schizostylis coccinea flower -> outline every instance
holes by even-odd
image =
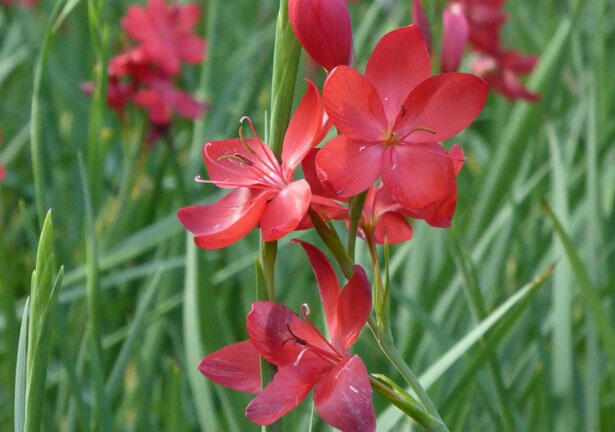
[[[327,129],[321,97],[316,87],[309,80],[307,90],[291,120],[284,139],[281,165],[266,144],[260,140],[252,126],[253,138],[243,137],[206,143],[202,151],[210,180],[196,179],[201,182],[212,183],[222,188],[235,189],[213,205],[190,206],[179,210],[178,216],[182,224],[195,235],[195,243],[203,249],[214,249],[228,246],[247,234],[257,225],[261,227],[262,236],[265,241],[277,240],[297,228],[307,212],[311,202],[328,201],[324,198],[313,195],[306,180],[293,180],[294,171],[309,151],[320,142]]]
[[[431,76],[430,56],[421,33],[417,26],[408,26],[388,33],[379,41],[368,62],[365,76],[348,66],[340,66],[333,70],[324,84],[323,97],[326,111],[341,135],[326,143],[316,158],[316,164],[339,196],[352,196],[370,188],[380,176],[388,194],[406,209],[429,215],[425,220],[435,226],[449,226],[453,213],[442,214],[439,207],[450,202],[456,195],[456,174],[453,156],[437,142],[453,137],[467,127],[479,114],[485,102],[488,88],[483,80],[473,75],[460,73],[449,73]]]
[[[372,402],[372,392],[366,367],[360,357],[349,352],[371,313],[371,287],[363,269],[355,265],[355,273],[341,291],[331,263],[321,251],[309,243],[298,242],[304,247],[316,277],[330,338],[325,338],[308,317],[310,310],[306,304],[301,307],[302,317],[284,306],[270,302],[254,302],[245,322],[250,339],[228,346],[205,357],[199,366],[199,370],[207,377],[216,383],[238,390],[258,394],[246,408],[246,417],[261,426],[273,423],[298,405],[313,388],[315,407],[320,416],[330,425],[345,432],[371,432],[375,430],[375,414]],[[264,389],[260,389],[259,355],[279,368],[273,379]]]

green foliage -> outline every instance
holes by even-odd
[[[33,9],[0,8],[0,125],[2,132],[0,163],[7,167],[7,178],[0,185],[0,430],[57,430],[130,430],[245,431],[258,429],[241,415],[251,396],[208,383],[196,369],[203,355],[246,338],[245,317],[255,296],[253,264],[260,248],[257,231],[224,251],[197,250],[175,217],[177,209],[190,204],[214,202],[220,195],[218,188],[193,182],[194,175],[206,175],[199,149],[206,140],[236,137],[239,117],[250,114],[258,131],[267,130],[279,140],[283,133],[265,123],[272,110],[287,110],[291,100],[270,104],[278,1],[206,1],[199,31],[210,41],[205,63],[184,68],[179,85],[211,103],[211,109],[197,122],[177,120],[170,131],[175,151],[162,143],[150,148],[143,146],[148,126],[141,111],[130,109],[122,121],[105,106],[103,96],[90,101],[78,88],[81,82],[104,76],[104,67],[94,73],[95,62],[117,53],[124,44],[119,21],[131,2],[44,1]],[[540,55],[538,68],[527,84],[544,95],[540,104],[511,103],[493,94],[476,123],[457,138],[468,158],[458,180],[459,194],[453,234],[414,222],[414,238],[406,244],[391,246],[388,268],[391,295],[390,316],[395,344],[422,382],[450,430],[564,430],[609,430],[615,422],[615,329],[611,315],[615,291],[615,174],[613,81],[615,29],[611,21],[615,5],[606,1],[510,2],[503,39],[506,46]],[[275,298],[294,310],[309,302],[317,327],[324,323],[313,276],[301,248],[289,243],[290,236],[277,243]],[[409,23],[409,2],[373,1],[350,3],[355,36],[355,63],[361,70],[378,38],[388,30]],[[364,331],[355,347],[372,373],[387,375],[399,385],[404,381],[380,351],[370,332]],[[380,430],[407,431],[413,422],[384,397],[374,393]],[[312,431],[328,430],[307,402],[283,419],[285,430],[307,430],[313,417]],[[296,107],[308,76],[321,86],[325,74],[311,69],[301,53],[293,103]],[[441,2],[425,2],[436,40],[441,31]],[[334,221],[341,262],[351,270],[343,253],[346,228]],[[357,239],[356,260],[370,269],[368,245]],[[555,263],[552,277],[539,284],[531,281]],[[323,246],[313,232],[297,232],[296,236]],[[54,223],[43,221],[48,207],[53,209]],[[411,393],[403,409],[413,410]],[[77,154],[86,156],[81,169]]]

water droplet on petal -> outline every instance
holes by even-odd
[[[359,149],[359,152],[364,152],[362,151],[366,150],[367,146],[363,145],[365,146],[361,146]]]

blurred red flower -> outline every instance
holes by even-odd
[[[297,38],[312,59],[329,71],[339,65],[346,65],[352,62],[353,51],[351,22],[347,5],[344,0],[289,0],[288,5],[289,18],[294,31]]]
[[[318,89],[309,80],[306,92],[291,120],[284,139],[281,165],[267,145],[259,139],[252,127],[254,138],[243,137],[206,143],[203,149],[203,157],[211,180],[198,180],[234,190],[214,204],[190,206],[179,210],[178,216],[182,224],[195,235],[195,243],[203,249],[215,249],[228,246],[243,237],[259,223],[264,241],[275,241],[297,228],[307,212],[313,197],[308,183],[304,180],[293,181],[294,171],[311,149],[321,141],[327,130],[322,102]]]
[[[481,111],[486,99],[488,87],[482,79],[470,74],[450,73],[432,76],[429,54],[420,30],[414,25],[390,32],[380,40],[368,62],[365,77],[348,66],[340,66],[331,72],[324,85],[323,98],[328,115],[341,134],[325,144],[316,157],[316,163],[324,178],[339,196],[353,196],[373,186],[378,177],[382,177],[384,191],[407,210],[420,214],[429,209],[428,215],[440,214],[434,210],[448,204],[456,194],[456,176],[454,159],[437,141],[449,139],[467,127]],[[446,217],[426,218],[429,224],[444,227],[450,225],[451,212]]]
[[[373,432],[376,426],[371,387],[366,367],[359,356],[350,354],[349,349],[355,342],[371,311],[371,286],[361,266],[355,266],[355,273],[341,291],[336,275],[331,264],[323,253],[311,244],[300,242],[308,256],[317,280],[330,338],[326,339],[308,318],[310,308],[306,305],[301,306],[303,318],[284,306],[270,302],[254,302],[247,317],[246,324],[249,340],[228,346],[205,357],[199,366],[199,370],[208,378],[217,383],[241,391],[258,393],[246,408],[246,416],[256,424],[265,425],[271,424],[296,407],[314,388],[314,404],[319,415],[330,425],[345,432]],[[271,382],[261,392],[260,387],[259,355],[279,368]]]
[[[167,74],[172,76],[178,74],[180,70],[180,62],[193,63],[198,63],[203,60],[206,46],[204,39],[192,33],[193,29],[200,19],[200,8],[195,2],[184,5],[172,4],[166,5],[164,0],[149,0],[145,8],[134,5],[129,8],[127,14],[122,20],[122,27],[130,37],[139,42],[149,59],[154,62]]]
[[[481,77],[488,83],[490,87],[494,88],[509,100],[523,99],[532,102],[540,100],[540,94],[529,91],[519,80],[519,75],[525,75],[531,73],[537,64],[538,58],[532,55],[527,55],[514,51],[502,51],[493,56],[486,54],[479,55],[471,64],[472,72]]]
[[[203,113],[207,105],[194,99],[191,95],[176,88],[172,78],[179,73],[181,62],[197,63],[203,60],[205,52],[205,41],[191,32],[200,17],[200,8],[195,4],[178,5],[174,4],[166,5],[164,0],[150,0],[147,7],[131,6],[122,21],[122,25],[129,36],[140,43],[110,59],[108,66],[107,104],[121,116],[127,104],[131,102],[147,109],[148,116],[152,124],[148,138],[150,144],[168,130],[174,112],[185,118],[195,119]],[[92,83],[82,83],[81,88],[89,95],[92,90]]]
[[[4,179],[6,175],[6,171],[4,167],[5,166],[0,165],[0,181],[1,183]]]
[[[441,72],[453,72],[457,71],[461,62],[467,43],[470,29],[459,3],[452,3],[443,11],[443,29],[441,59]]]
[[[500,32],[501,28],[506,21],[507,17],[502,11],[504,5],[506,0],[456,0],[451,2],[448,9],[459,7],[462,11],[466,18],[469,26],[469,39],[474,48],[481,51],[491,53],[496,53],[500,48]]]

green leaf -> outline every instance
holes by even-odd
[[[26,297],[20,330],[16,366],[15,381],[14,404],[14,422],[15,432],[23,432],[25,425],[25,414],[26,408],[25,404],[26,396],[26,379],[27,359],[26,355],[27,351],[27,340],[28,324],[30,305],[29,297]]]
[[[611,364],[612,371],[615,371],[615,330],[601,303],[600,292],[592,283],[588,273],[579,256],[574,245],[557,217],[547,203],[543,201],[543,208],[553,224],[555,232],[560,239],[564,247],[567,258],[572,268],[574,274],[579,285],[581,296],[586,303],[596,324],[598,332],[604,348]]]
[[[422,385],[425,389],[429,389],[444,373],[493,327],[510,313],[513,308],[525,298],[533,294],[541,284],[552,272],[554,268],[550,268],[532,282],[528,283],[513,295],[476,326],[458,342],[446,352],[423,373],[419,378]],[[378,416],[379,431],[385,431],[396,430],[394,429],[402,414],[390,407]]]
[[[206,319],[200,316],[198,294],[198,268],[197,249],[190,233],[186,233],[186,266],[184,290],[183,315],[183,332],[186,361],[186,371],[191,389],[192,400],[196,408],[197,417],[202,430],[218,430],[218,423],[215,413],[211,391],[211,383],[200,374],[197,368],[205,354],[202,342],[201,329],[199,319]]]

